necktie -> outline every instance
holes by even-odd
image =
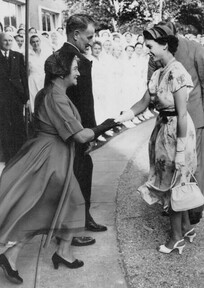
[[[8,51],[5,51],[5,58],[8,71],[9,69],[10,71],[9,59],[8,55]]]

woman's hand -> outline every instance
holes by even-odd
[[[122,115],[118,116],[115,120],[115,122],[125,122],[134,119],[135,115],[137,115],[145,111],[148,106],[150,102],[150,95],[148,91],[147,89],[143,96],[141,100],[137,102],[128,110],[122,113]]]
[[[130,109],[127,111],[125,111],[113,121],[117,122],[115,123],[120,122],[120,123],[124,122],[134,119],[135,116],[133,111]]]

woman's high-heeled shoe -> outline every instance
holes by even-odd
[[[7,279],[11,282],[17,284],[21,284],[23,283],[23,279],[19,276],[18,271],[16,271],[12,269],[10,264],[7,258],[4,254],[1,254],[0,257],[0,268],[1,266],[3,270]]]
[[[54,253],[52,257],[52,261],[55,269],[58,269],[60,263],[61,264],[62,264],[71,269],[74,269],[82,267],[84,264],[84,262],[80,260],[77,259],[73,262],[72,263],[67,261],[56,253]]]
[[[187,231],[184,235],[184,237],[188,238],[190,243],[192,243],[195,237],[196,237],[196,233],[193,227],[191,230]]]
[[[179,243],[183,242],[184,240],[185,239],[180,239],[182,240],[177,241],[174,245],[172,249],[168,248],[164,245],[160,245],[158,250],[159,252],[168,254],[172,252],[173,250],[178,249],[180,256],[182,253],[183,249],[185,246],[185,244],[180,246],[179,247]]]

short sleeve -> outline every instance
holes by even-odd
[[[182,65],[176,65],[169,73],[168,80],[170,91],[173,93],[177,92],[177,91],[183,87],[187,87],[188,91],[189,94],[193,87],[193,83],[190,75],[185,69]]]
[[[148,84],[149,93],[152,94],[156,94],[157,92],[158,81],[159,73],[159,69],[153,73],[150,80]]]
[[[47,95],[47,96],[45,100],[45,107],[50,121],[54,127],[57,131],[59,135],[64,141],[66,140],[73,135],[84,129],[80,122],[76,117],[74,113],[73,108],[70,106],[68,98],[64,93],[64,95],[59,93],[59,94],[55,95],[51,94]]]

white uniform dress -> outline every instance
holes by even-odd
[[[44,86],[45,73],[44,72],[44,65],[45,61],[49,55],[44,51],[42,49],[40,54],[35,53],[34,50],[30,50],[29,53],[29,74],[28,81],[29,85],[30,99],[32,113],[34,110],[34,103],[35,97],[39,90],[41,90]]]

